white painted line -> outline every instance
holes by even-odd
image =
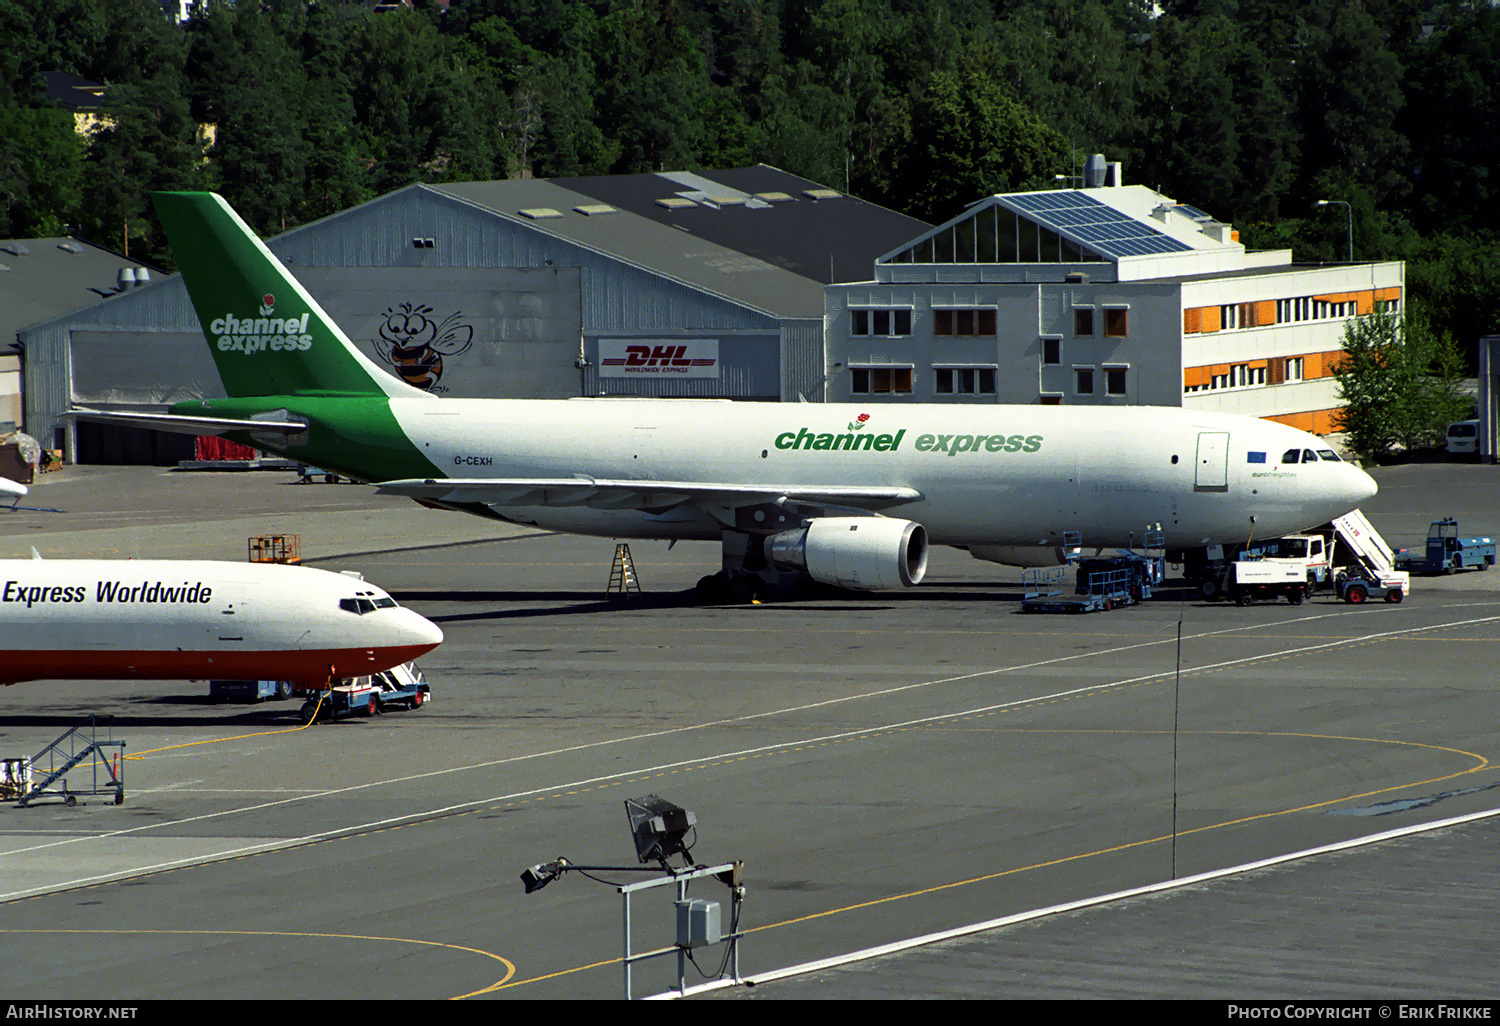
[[[746,977],[740,983],[750,987],[883,956],[1054,915],[1150,894],[1160,893],[1304,859],[1465,824],[1500,815],[1498,808],[1429,823],[1408,826],[1236,866],[1213,870],[1177,880],[1171,880],[1002,917]],[[734,985],[734,981],[715,981],[689,988],[681,994],[670,992],[656,996],[665,999],[690,996]]]
[[[0,894],[0,902],[110,881],[157,871],[273,851],[468,810],[493,802],[512,801],[705,763],[753,756],[772,751],[906,728],[1171,677],[1176,670],[1166,671],[912,719],[714,754],[489,797],[285,839],[164,862]],[[70,839],[58,839],[6,851],[6,858],[87,841],[158,831],[168,832],[185,824],[245,814],[294,803],[594,749],[764,719],[865,699],[977,678],[1019,672],[1163,644],[1176,644],[1175,635],[1156,640],[919,682],[808,704],[478,763],[317,791],[225,810]],[[1184,675],[1383,638],[1500,620],[1500,616],[1490,616],[1363,635],[1182,669]],[[1266,629],[1349,613],[1316,614],[1291,620],[1206,632],[1191,637],[1195,639]]]

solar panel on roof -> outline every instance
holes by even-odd
[[[1106,256],[1119,257],[1190,251],[1192,247],[1081,192],[1075,191],[1013,195],[1004,198],[1007,203],[1034,217],[1037,222],[1079,242],[1086,242]]]

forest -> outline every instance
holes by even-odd
[[[1298,261],[1344,260],[1347,209],[1318,199],[1349,203],[1355,260],[1405,259],[1412,313],[1469,352],[1476,336],[1500,329],[1500,10],[1489,2],[1434,3],[1411,0],[638,0],[417,0],[410,6],[317,0],[198,0],[180,25],[156,0],[0,0],[0,238],[73,234],[162,267],[172,266],[148,205],[154,189],[212,189],[223,194],[257,231],[270,236],[408,184],[527,175],[549,177],[732,167],[763,162],[936,224],[990,192],[1061,187],[1093,151],[1123,162],[1125,181],[1149,185],[1233,223],[1251,248],[1292,248]],[[39,75],[65,71],[108,86],[101,123],[87,138],[74,131],[73,115],[46,100]]]

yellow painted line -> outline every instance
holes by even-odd
[[[449,998],[453,1000],[489,992],[501,986],[515,974],[515,964],[497,954],[473,947],[445,942],[410,938],[313,932],[283,931],[144,929],[0,929],[0,934],[33,935],[195,936],[214,937],[267,937],[324,940],[340,940],[417,945],[473,954],[500,962],[505,968],[505,973],[500,980],[482,990]]]
[[[1289,732],[1227,731],[1185,731],[1178,734],[1309,739],[1379,744],[1428,749],[1460,755],[1476,760],[1476,765],[1454,773],[1280,810],[1256,814],[1222,822],[1178,831],[1175,836],[1182,837],[1306,811],[1414,787],[1426,786],[1481,771],[1491,766],[1489,761],[1476,753],[1454,748],[1417,742]],[[1174,835],[1168,834],[991,873],[810,914],[743,930],[747,934],[775,929],[959,888],[985,883],[1026,872],[1039,870],[1174,840]],[[617,958],[496,985],[489,990],[508,989],[602,967],[621,964],[623,959]],[[1172,731],[1078,730],[1033,730],[1017,728],[1013,733],[1168,734]]]

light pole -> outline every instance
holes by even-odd
[[[1320,199],[1316,201],[1315,206],[1320,208],[1330,205],[1337,205],[1345,207],[1348,239],[1347,262],[1353,263],[1352,230],[1352,208],[1350,204],[1344,201],[1332,201]]]

